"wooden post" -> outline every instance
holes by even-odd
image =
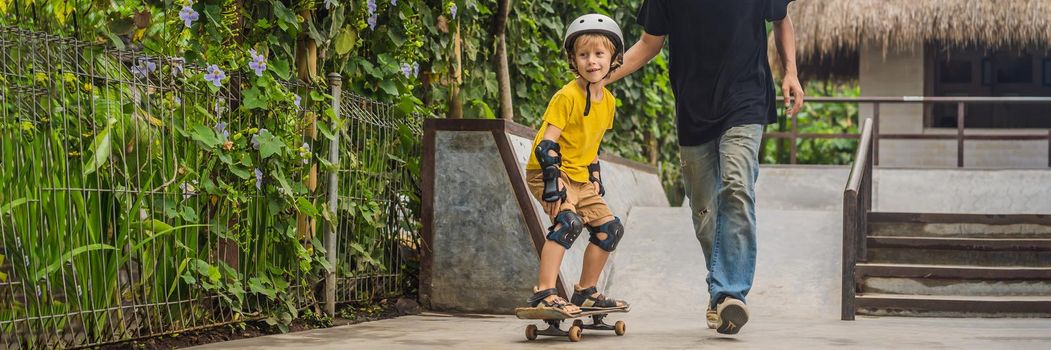
[[[447,117],[451,119],[463,119],[463,104],[461,100],[462,68],[461,62],[462,58],[461,37],[460,27],[458,21],[453,24],[454,28],[453,41],[452,80],[450,84],[450,93],[449,108]]]
[[[791,117],[791,127],[790,150],[790,164],[796,164],[797,160],[797,151],[798,129],[798,122],[797,115],[793,114]]]
[[[513,120],[512,96],[507,52],[506,45],[506,34],[507,20],[509,15],[511,4],[510,0],[499,0],[498,4],[499,6],[497,13],[494,14],[495,19],[494,32],[496,36],[496,54],[497,74],[499,85],[500,107],[500,118],[507,120]]]
[[[961,169],[964,165],[964,131],[965,105],[962,101],[958,103],[957,124],[957,141],[958,155],[957,164]]]
[[[858,207],[857,192],[849,190],[844,193],[843,202],[844,213],[843,216],[843,235],[842,256],[843,262],[841,291],[842,295],[841,302],[841,320],[854,320],[856,307],[855,304],[855,285],[854,281],[856,258],[855,251],[857,235],[856,232],[858,225],[857,221],[858,215],[857,216]]]
[[[879,145],[880,135],[879,131],[880,123],[880,104],[876,101],[873,106],[873,165],[878,166],[879,164]]]
[[[313,82],[317,75],[317,44],[304,32],[297,47],[297,62],[298,79],[307,82]],[[297,237],[307,245],[315,235],[316,226],[314,220],[301,212],[297,216]],[[307,110],[303,115],[305,125],[304,138],[309,143],[313,143],[317,138],[316,114]],[[315,193],[318,182],[318,169],[316,163],[311,163],[305,185],[310,193]],[[304,10],[299,14],[308,22],[312,21],[312,13],[308,10]],[[310,98],[304,98],[305,106],[310,104]],[[307,84],[306,92],[308,96],[311,84]]]

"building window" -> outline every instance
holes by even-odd
[[[950,59],[942,64],[940,68],[940,82],[946,84],[967,84],[971,83],[972,77],[972,65],[970,60]]]
[[[995,59],[996,67],[996,84],[1028,84],[1032,83],[1034,79],[1033,69],[1033,56],[1028,54],[1021,55],[1008,53],[999,53]]]
[[[992,97],[1029,96],[1051,96],[1051,53],[1043,50],[990,50],[982,48],[953,48],[947,50],[932,44],[926,52],[929,67],[932,73],[928,75],[927,92],[936,96],[988,96]],[[970,103],[965,105],[965,128],[1051,128],[1051,104]],[[955,128],[957,124],[958,105],[954,104],[935,104],[925,108],[926,126],[937,128]]]
[[[1043,85],[1046,87],[1051,87],[1051,57],[1047,58],[1044,58],[1043,63]]]

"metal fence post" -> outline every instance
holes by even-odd
[[[340,134],[340,119],[341,87],[342,81],[339,73],[331,73],[327,76],[330,83],[334,116],[332,123],[333,138],[330,142],[329,153],[329,162],[336,168],[329,171],[328,206],[332,220],[327,226],[325,237],[326,256],[331,268],[326,272],[325,286],[325,310],[329,317],[335,317],[335,299],[337,260],[338,253],[337,248],[337,237],[338,187],[338,173]]]

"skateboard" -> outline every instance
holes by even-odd
[[[547,325],[546,329],[539,330],[537,326],[532,324],[526,327],[525,332],[527,340],[535,340],[538,335],[549,336],[567,336],[571,342],[580,342],[583,329],[593,330],[612,331],[618,336],[624,335],[626,331],[626,325],[624,321],[617,320],[612,326],[602,321],[610,313],[627,313],[631,308],[588,311],[583,311],[575,315],[569,315],[554,308],[521,307],[515,309],[516,316],[520,319],[532,319],[544,321]],[[574,320],[568,331],[563,331],[560,327],[561,322],[570,319]],[[589,324],[585,324],[581,318],[590,317],[593,321]]]

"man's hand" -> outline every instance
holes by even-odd
[[[782,83],[782,92],[785,106],[787,115],[795,115],[802,107],[804,100],[804,92],[798,79],[795,74],[786,74]]]
[[[796,60],[796,52],[794,26],[790,17],[786,15],[782,20],[774,21],[773,30],[778,53],[782,63],[782,69],[784,73],[782,81],[782,92],[787,115],[794,115],[802,108],[804,97],[804,92],[798,79],[795,58]]]

